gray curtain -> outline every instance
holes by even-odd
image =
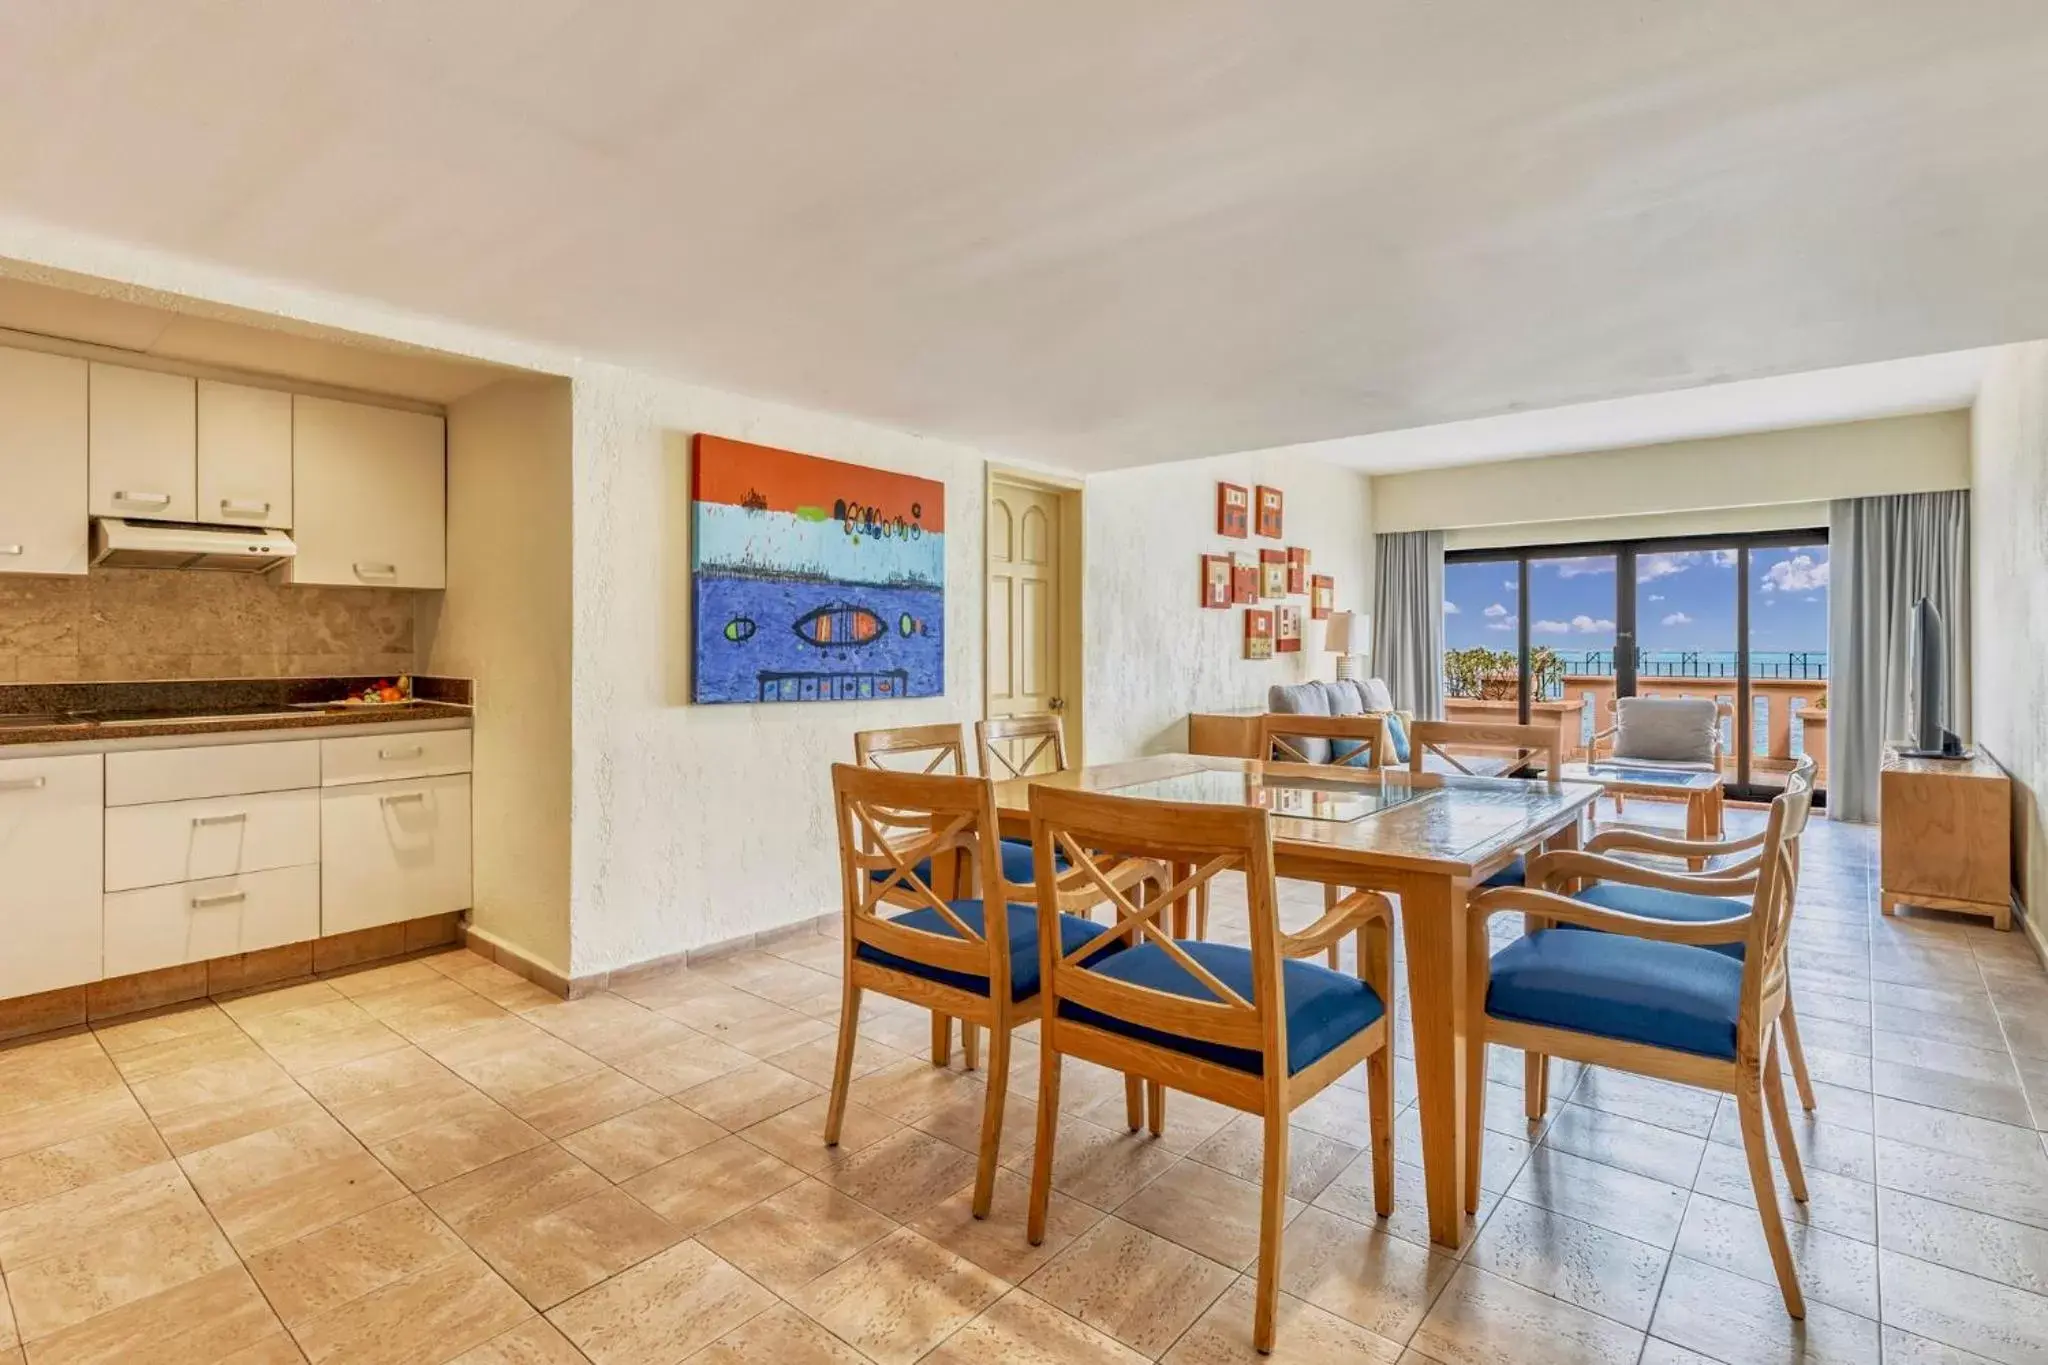
[[[1970,600],[1969,495],[1965,490],[1837,500],[1830,503],[1830,665],[1827,803],[1832,818],[1868,823],[1877,820],[1882,745],[1904,737],[1906,721],[1910,613],[1916,600],[1925,595],[1942,615],[1947,640],[1949,729],[1969,734],[1971,630]]]
[[[1370,674],[1384,679],[1398,708],[1410,710],[1419,718],[1438,719],[1442,714],[1442,690],[1444,537],[1442,531],[1414,531],[1376,535],[1376,589]]]

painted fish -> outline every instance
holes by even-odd
[[[869,608],[850,604],[833,604],[816,608],[795,620],[791,628],[803,641],[822,648],[859,646],[873,643],[885,634],[883,618]]]
[[[743,643],[756,633],[757,625],[752,619],[742,616],[736,616],[727,622],[723,629],[723,634],[728,641],[735,643]]]

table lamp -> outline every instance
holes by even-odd
[[[1326,622],[1323,650],[1336,655],[1336,676],[1339,681],[1357,680],[1358,674],[1357,656],[1369,648],[1371,618],[1348,611],[1333,611]]]

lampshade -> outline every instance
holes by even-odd
[[[1356,652],[1363,641],[1364,631],[1356,626],[1357,616],[1351,611],[1333,611],[1327,619],[1324,636],[1324,651],[1336,654],[1348,654]]]

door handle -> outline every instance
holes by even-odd
[[[44,788],[47,783],[46,776],[38,776],[0,780],[0,791],[35,790]]]
[[[245,890],[204,896],[195,896],[190,899],[190,907],[195,910],[242,902],[248,898]]]
[[[393,805],[409,803],[425,803],[426,795],[421,792],[412,792],[386,795],[379,798],[384,805]]]
[[[129,492],[116,490],[113,495],[114,502],[129,502],[159,506],[168,506],[173,500],[171,495],[167,493],[141,492]]]
[[[1066,704],[1064,698],[1056,696],[1049,699],[1048,704],[1048,710],[1055,713],[1059,713],[1064,711]]]
[[[246,812],[232,813],[192,817],[192,823],[195,827],[216,825],[240,822],[245,822],[248,817]]]
[[[266,516],[270,513],[272,504],[267,501],[259,503],[238,501],[224,498],[220,504],[223,514],[230,515]]]
[[[25,552],[25,546],[18,544],[0,545],[0,555],[15,556],[22,556]]]
[[[351,567],[358,578],[367,579],[395,579],[398,573],[396,564],[372,562],[356,562]]]
[[[379,748],[378,753],[379,759],[388,761],[421,758],[424,753],[424,745],[414,745],[409,747],[401,749]]]

